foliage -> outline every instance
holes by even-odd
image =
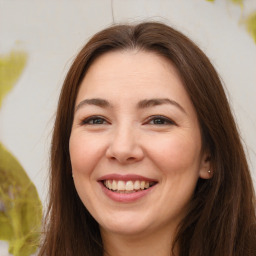
[[[237,5],[243,6],[243,4],[244,0],[228,0],[230,1],[234,3],[235,4],[239,4]]]
[[[0,227],[1,225],[0,234],[0,239],[9,241],[9,252],[16,256],[25,256],[30,255],[35,252],[39,242],[39,236],[42,214],[42,206],[35,187],[18,161],[6,149],[0,142]]]
[[[9,242],[9,252],[15,256],[28,256],[35,252],[38,246],[39,242],[42,213],[42,206],[35,187],[27,175],[25,171],[14,156],[0,143],[0,240],[5,240]],[[14,86],[25,66],[27,58],[26,53],[21,51],[11,51],[8,55],[0,57],[0,108],[3,99],[6,95]]]
[[[254,12],[251,15],[245,19],[245,23],[248,31],[251,35],[253,38],[256,44],[256,11]],[[237,4],[241,6],[242,9],[243,7],[244,0],[227,0],[235,4]],[[209,2],[213,2],[216,0],[205,0]]]
[[[25,52],[21,51],[17,51],[13,50],[9,54],[4,56],[0,56],[0,106],[1,108],[2,101],[5,96],[14,86],[21,74],[25,66],[27,60],[27,56]]]
[[[247,18],[246,23],[247,29],[252,36],[256,44],[256,12],[255,12],[253,13]]]
[[[242,5],[244,0],[228,0],[236,4]],[[207,0],[205,1],[213,2],[216,0]]]

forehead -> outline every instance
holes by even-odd
[[[110,89],[115,89],[115,92],[123,93],[125,89],[127,94],[131,90],[147,89],[151,92],[156,91],[164,91],[173,87],[172,89],[180,89],[182,93],[186,93],[183,87],[181,80],[175,67],[169,60],[153,52],[149,52],[134,50],[126,50],[124,51],[120,51],[108,52],[102,55],[95,60],[88,69],[84,78],[80,86],[79,94],[101,93],[101,90],[105,92]]]
[[[149,51],[145,51],[134,49],[127,49],[129,50],[113,51],[107,52],[100,56],[92,63],[87,72],[86,76],[98,75],[102,75],[111,77],[113,75],[113,71],[115,71],[115,78],[123,75],[128,76],[133,75],[146,75],[146,78],[152,76],[159,76],[168,74],[179,75],[174,65],[165,57],[161,56],[155,52]]]

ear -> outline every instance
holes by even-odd
[[[211,179],[213,176],[213,172],[211,164],[211,156],[209,152],[207,151],[204,153],[203,154],[201,160],[199,173],[199,177],[203,179]]]

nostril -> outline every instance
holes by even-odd
[[[127,161],[132,161],[136,159],[135,157],[131,157],[127,158]]]

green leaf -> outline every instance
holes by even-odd
[[[26,173],[15,157],[11,153],[6,150],[4,146],[0,142],[0,228],[0,239],[5,240],[9,242],[9,252],[15,256],[28,256],[35,252],[39,243],[41,225],[42,215],[42,205],[36,189],[34,185],[30,180]]]
[[[242,8],[244,0],[228,0],[235,4],[237,4],[241,6]]]
[[[23,51],[14,50],[9,53],[10,54],[0,56],[0,106],[1,108],[2,101],[5,96],[13,87],[17,81],[23,70],[25,66],[27,59],[27,54]]]
[[[246,20],[246,26],[248,31],[251,35],[253,38],[256,44],[256,12],[252,13]]]

